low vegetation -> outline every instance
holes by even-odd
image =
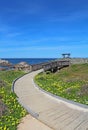
[[[88,64],[74,64],[76,65],[72,65],[69,67],[61,69],[59,72],[55,73],[46,72],[38,74],[35,78],[35,82],[43,89],[54,94],[58,96],[60,96],[64,98],[66,98],[70,100],[74,100],[73,101],[88,105]]]
[[[17,125],[18,125],[21,118],[27,114],[27,113],[21,105],[20,106],[17,100],[17,98],[15,94],[11,92],[12,83],[14,79],[24,74],[24,72],[18,71],[1,71],[0,74],[0,130],[15,130],[17,129]]]

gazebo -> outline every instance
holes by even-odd
[[[68,53],[64,53],[62,54],[63,58],[70,58],[70,55],[72,54]]]

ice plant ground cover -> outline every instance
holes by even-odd
[[[0,119],[0,130],[15,130],[17,129],[17,125],[18,125],[21,118],[27,114],[27,113],[21,105],[20,106],[17,100],[17,98],[15,94],[11,92],[12,83],[14,79],[24,74],[24,72],[20,71],[1,71],[0,74],[0,100],[3,104],[4,107],[0,106],[0,109],[3,111],[4,108],[4,113],[1,114]]]
[[[72,100],[76,102],[77,102],[88,105],[88,64],[76,64],[74,65],[70,65],[69,67],[61,69],[60,71],[55,73],[47,72],[42,73],[38,74],[35,78],[35,82],[43,89],[54,94],[58,96],[60,96],[67,99]]]

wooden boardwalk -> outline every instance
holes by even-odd
[[[48,71],[48,70],[53,72],[58,70],[59,69],[64,68],[62,67],[66,67],[70,65],[70,61],[68,60],[56,60],[49,62],[45,63],[42,67],[43,67],[44,71]]]
[[[57,70],[62,68],[65,67],[69,66],[70,64],[70,60],[66,59],[62,59],[64,60],[55,60],[44,63],[42,63],[31,65],[31,71],[35,71],[43,68],[45,72],[46,71],[53,71],[51,72],[56,71],[57,71]]]
[[[17,80],[14,85],[14,90],[18,97],[20,103],[36,118],[51,128],[55,130],[88,130],[88,108],[81,107],[64,101],[63,100],[58,98],[58,99],[47,94],[48,93],[43,92],[36,87],[35,86],[33,82],[33,79],[36,74],[42,71],[40,70],[38,70],[30,73]]]

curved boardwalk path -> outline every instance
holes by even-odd
[[[41,70],[37,70],[39,71],[32,72],[24,76],[16,81],[14,86],[14,90],[17,95],[19,100],[28,111],[39,120],[51,128],[55,130],[88,130],[88,110],[87,108],[83,108],[79,106],[72,104],[71,104],[60,99],[56,99],[56,98],[49,95],[43,92],[36,87],[35,86],[33,82],[33,78],[37,73],[41,72]]]

